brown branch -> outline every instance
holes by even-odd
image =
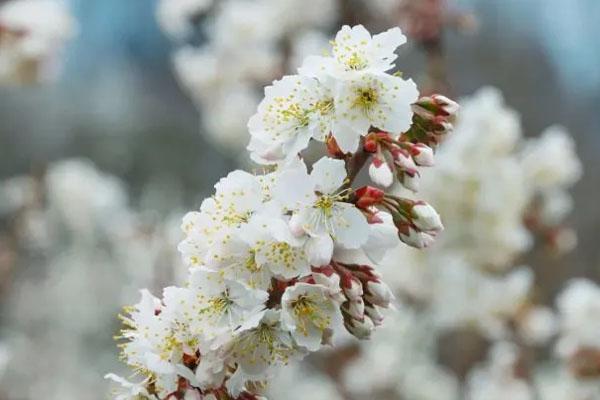
[[[361,140],[359,148],[355,154],[350,157],[346,159],[347,181],[342,188],[350,188],[355,179],[366,163],[370,157],[370,153],[366,152],[363,147],[363,140]]]

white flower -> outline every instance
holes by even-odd
[[[545,344],[556,332],[558,327],[557,324],[558,323],[557,318],[551,308],[542,306],[538,306],[526,311],[528,312],[526,314],[522,319],[518,321],[518,327],[520,335],[529,343],[536,344]]]
[[[239,282],[222,278],[221,274],[200,269],[194,269],[190,276],[190,287],[198,301],[196,311],[200,320],[205,328],[203,333],[207,338],[212,339],[225,332],[231,332],[242,324],[250,316],[255,314],[263,309],[268,296],[267,291],[252,289]]]
[[[380,264],[388,252],[399,245],[398,231],[393,222],[392,216],[386,212],[377,212],[375,215],[381,222],[372,223],[368,225],[369,233],[368,240],[362,245],[360,249],[347,249],[335,248],[334,259],[337,261],[349,264],[357,263],[360,264]]]
[[[289,279],[310,273],[310,266],[303,247],[305,240],[292,236],[287,223],[283,218],[269,217],[261,215],[254,215],[247,223],[224,237],[212,247],[205,263],[207,268],[220,273],[225,277],[243,282],[253,288],[268,289],[274,276],[285,279]]]
[[[559,313],[559,333],[560,337],[556,347],[557,353],[562,357],[569,357],[576,353],[580,348],[595,348],[600,349],[600,321],[597,317],[600,310],[600,287],[593,282],[585,279],[573,279],[560,294],[557,300],[557,306]]]
[[[406,42],[406,38],[398,28],[394,28],[382,33],[372,36],[361,24],[352,27],[345,25],[337,34],[332,44],[333,57],[322,57],[316,56],[308,57],[299,71],[303,75],[322,78],[324,74],[329,74],[338,78],[353,78],[356,73],[367,73],[382,74],[394,67],[394,62],[397,57],[395,52],[398,47]]]
[[[352,152],[357,149],[360,137],[366,134],[371,126],[395,134],[399,134],[409,129],[412,122],[412,113],[411,104],[417,100],[419,94],[414,82],[390,75],[374,75],[364,74],[346,81],[338,81],[334,99],[335,111],[335,119],[332,133],[341,149],[346,152]]]
[[[281,329],[280,312],[275,310],[265,310],[254,315],[249,319],[236,331],[236,335],[231,342],[228,352],[245,374],[259,381],[271,368],[285,365],[290,361],[303,355],[302,351],[295,346],[289,331]]]
[[[323,265],[329,263],[335,244],[348,249],[356,249],[366,242],[369,234],[368,225],[365,217],[354,205],[345,202],[345,192],[340,190],[346,178],[346,173],[343,161],[325,157],[314,164],[312,172],[308,174],[305,168],[299,168],[282,172],[279,183],[274,190],[274,198],[288,209],[294,211],[290,223],[293,231],[299,235],[306,234],[310,237],[306,248],[309,259],[313,265]]]
[[[238,170],[230,173],[227,177],[220,180],[215,186],[216,192],[214,196],[203,201],[199,212],[190,212],[183,218],[182,229],[187,237],[179,244],[178,249],[182,254],[186,263],[191,266],[197,266],[202,265],[209,250],[219,241],[246,222],[254,212],[262,206],[263,198],[263,189],[259,181],[255,176],[243,171]]]
[[[526,380],[515,377],[515,365],[518,361],[518,349],[514,344],[505,342],[498,342],[492,349],[487,363],[471,373],[468,379],[467,396],[467,400],[502,400],[507,398],[517,400],[535,400],[535,395],[533,390]]]
[[[328,288],[318,284],[297,283],[287,288],[282,297],[282,311],[281,318],[284,327],[290,331],[296,343],[310,351],[317,351],[321,346],[323,336],[339,325],[341,321],[341,313],[339,309],[339,305],[330,298]]]
[[[108,379],[118,384],[119,384],[119,388],[114,390],[113,395],[115,400],[135,400],[150,399],[151,396],[146,389],[145,386],[148,382],[144,381],[137,383],[132,383],[121,377],[111,373],[105,375],[104,379]]]
[[[533,186],[542,190],[554,189],[558,187],[566,187],[570,186],[580,178],[582,173],[582,168],[581,163],[576,154],[575,145],[574,140],[563,127],[557,126],[553,126],[546,129],[539,138],[530,140],[523,149],[522,156],[523,168]]]
[[[333,114],[333,96],[328,89],[315,79],[295,75],[285,77],[265,89],[265,97],[258,107],[258,112],[250,119],[248,126],[251,136],[251,140],[248,148],[254,161],[261,163],[272,163],[291,158],[307,147],[309,140],[313,138],[322,141],[331,130]]]

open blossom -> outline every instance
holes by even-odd
[[[333,131],[333,135],[342,149],[346,151],[352,151],[356,150],[361,136],[372,126],[390,132],[398,134],[407,130],[411,125],[412,110],[410,108],[410,104],[417,100],[418,92],[414,83],[392,75],[368,75],[364,74],[348,81],[339,81],[334,102],[336,113],[336,125]]]
[[[341,78],[353,78],[357,74],[369,73],[374,74],[383,74],[393,68],[397,56],[395,52],[397,48],[406,42],[406,38],[399,28],[394,28],[382,33],[372,36],[361,24],[352,27],[345,25],[337,34],[332,44],[332,57],[314,56],[308,56],[299,72],[304,75],[316,77],[321,77],[326,74]]]
[[[265,97],[258,107],[258,112],[249,120],[248,127],[251,135],[251,141],[248,147],[255,161],[261,163],[269,163],[292,157],[307,147],[310,139],[324,141],[327,134],[331,131],[334,114],[333,95],[329,89],[318,81],[314,79],[301,76],[286,76],[265,89]]]
[[[334,242],[345,248],[351,249],[360,247],[368,238],[368,224],[364,215],[354,206],[346,202],[346,195],[342,187],[346,178],[346,171],[343,161],[327,158],[323,158],[314,165],[310,175],[302,168],[283,172],[275,192],[275,200],[279,201],[282,205],[293,212],[290,223],[295,234],[309,236],[307,245],[308,257],[313,265],[323,265],[328,263],[331,258],[334,247]]]
[[[410,128],[412,115],[411,104],[417,100],[418,94],[415,83],[387,73],[396,58],[394,51],[405,40],[398,28],[372,37],[363,27],[359,25],[354,27],[344,26],[333,43],[334,56],[330,57],[309,57],[299,70],[299,75],[287,76],[265,89],[265,98],[258,107],[258,112],[250,119],[249,128],[251,139],[248,149],[253,159],[260,163],[275,163],[290,159],[307,146],[310,139],[325,141],[328,134],[332,134],[341,150],[345,153],[356,151],[361,137],[367,134],[371,126],[399,134]]]
[[[337,325],[341,323],[341,315],[339,307],[331,297],[326,287],[316,284],[308,284],[300,283],[286,289],[282,299],[282,320],[286,327],[291,331],[294,338],[299,345],[311,351],[315,351],[320,348],[324,336]]]
[[[160,299],[143,290],[139,304],[125,309],[121,348],[123,359],[142,376],[139,385],[111,375],[106,376],[120,384],[118,399],[153,397],[160,399],[261,400],[257,392],[281,367],[331,343],[344,329],[356,338],[365,339],[384,321],[384,310],[391,307],[395,296],[376,268],[389,251],[410,231],[433,238],[442,228],[440,217],[429,204],[394,196],[371,186],[355,189],[352,183],[370,158],[383,154],[383,146],[389,153],[406,152],[406,157],[422,166],[433,165],[431,147],[416,139],[401,136],[414,120],[411,105],[418,95],[413,83],[385,73],[395,60],[394,49],[405,40],[398,29],[362,41],[364,27],[344,27],[336,40],[333,73],[317,77],[302,75],[284,77],[265,90],[265,97],[249,124],[251,157],[260,164],[272,164],[270,172],[256,175],[236,169],[216,184],[214,194],[202,202],[199,210],[188,213],[180,226],[185,236],[178,248],[190,271],[185,287],[166,287]],[[321,157],[309,170],[301,154],[311,139],[326,143],[331,156]],[[368,148],[371,132],[380,132],[382,142]],[[356,46],[357,55],[346,60],[344,45]],[[399,169],[388,170],[387,181],[396,179]],[[365,149],[358,147],[363,137]]]

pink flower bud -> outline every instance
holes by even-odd
[[[419,230],[427,232],[437,232],[443,230],[443,226],[439,215],[433,207],[426,203],[421,202],[414,205],[411,211],[413,219],[412,222]]]
[[[364,309],[365,314],[372,320],[375,326],[379,326],[383,323],[384,317],[376,306],[371,305],[367,305]]]
[[[378,281],[369,281],[367,284],[367,293],[365,296],[366,300],[371,303],[385,308],[389,307],[390,302],[394,297],[391,291],[387,285],[381,281],[377,280]]]
[[[443,95],[435,94],[431,96],[435,103],[442,111],[448,115],[455,115],[459,108],[459,104]]]
[[[431,234],[426,232],[422,232],[418,231],[411,227],[406,233],[399,232],[399,237],[401,241],[410,246],[420,249],[428,247],[435,241],[435,236]]]
[[[364,318],[365,306],[364,302],[362,298],[358,298],[358,299],[351,301],[348,302],[345,308],[347,313],[354,319],[361,320]]]
[[[361,298],[363,294],[363,290],[362,285],[360,281],[354,277],[352,277],[346,281],[342,281],[343,283],[343,290],[348,299],[352,301],[356,300]]]
[[[399,180],[402,185],[406,188],[414,192],[417,192],[419,188],[419,175],[417,171],[415,170],[416,171],[411,171],[412,173],[407,172],[409,171],[404,171],[401,175]]]
[[[374,326],[373,322],[368,318],[363,318],[363,320],[357,320],[353,319],[348,321],[346,321],[345,325],[347,330],[354,336],[360,339],[368,339],[371,335],[372,330],[373,332]]]
[[[394,179],[393,174],[387,162],[386,161],[374,156],[369,168],[369,175],[372,181],[377,184],[384,187],[388,187],[392,185]]]
[[[433,149],[427,145],[420,143],[418,143],[413,146],[412,150],[413,158],[416,164],[420,166],[430,167],[434,165],[434,156]]]
[[[403,170],[407,170],[411,171],[416,170],[417,167],[412,157],[407,150],[396,148],[392,152],[392,156],[394,160],[394,164],[398,167]]]
[[[380,189],[370,186],[365,186],[356,190],[355,194],[357,198],[356,202],[356,206],[362,209],[365,209],[382,202],[385,193]]]

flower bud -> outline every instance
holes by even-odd
[[[411,151],[413,155],[413,158],[416,164],[420,166],[429,167],[434,165],[434,156],[433,149],[426,145],[421,143],[417,143],[412,147]]]
[[[365,314],[371,319],[375,326],[379,326],[383,323],[384,317],[376,306],[372,305],[365,305],[364,310]]]
[[[373,332],[374,326],[373,321],[369,318],[364,318],[361,320],[352,319],[345,321],[345,326],[348,331],[354,336],[360,339],[368,339],[371,335],[372,330]]]
[[[356,190],[355,193],[357,199],[356,202],[356,206],[360,208],[365,209],[374,205],[379,204],[382,202],[385,193],[380,189],[370,186],[365,186]]]
[[[390,302],[394,297],[391,291],[387,285],[381,281],[377,280],[372,280],[367,283],[367,293],[364,298],[371,303],[379,306],[385,308],[389,307]]]
[[[435,95],[421,97],[412,106],[413,112],[424,119],[431,119],[436,116],[441,116],[448,117],[453,115],[458,111],[459,105],[452,100],[442,95],[434,94]]]
[[[391,152],[395,165],[401,169],[404,170],[412,171],[416,170],[417,166],[408,151],[399,148],[395,148]]]
[[[428,247],[435,242],[435,236],[431,234],[426,232],[422,232],[418,231],[411,227],[410,226],[406,233],[402,232],[399,232],[399,237],[401,241],[410,246],[420,249]]]
[[[414,205],[411,211],[413,224],[421,231],[432,232],[430,231],[437,232],[443,230],[443,226],[439,215],[433,207],[426,203],[421,202]]]
[[[369,153],[375,153],[377,152],[379,147],[378,144],[376,136],[372,134],[369,134],[365,139],[363,146],[364,151],[368,152]]]
[[[413,192],[417,192],[419,188],[419,173],[415,170],[410,173],[407,171],[403,171],[399,176],[399,181],[404,187]]]
[[[356,300],[350,301],[346,303],[344,308],[348,315],[354,319],[362,320],[364,318],[365,306],[364,302],[362,298],[357,298]]]
[[[348,280],[342,280],[342,288],[345,294],[349,300],[353,300],[360,299],[363,294],[363,290],[361,282],[355,277],[351,276]]]
[[[372,181],[377,184],[384,187],[388,187],[392,185],[394,178],[393,174],[387,162],[386,161],[374,156],[369,168],[369,175]]]

